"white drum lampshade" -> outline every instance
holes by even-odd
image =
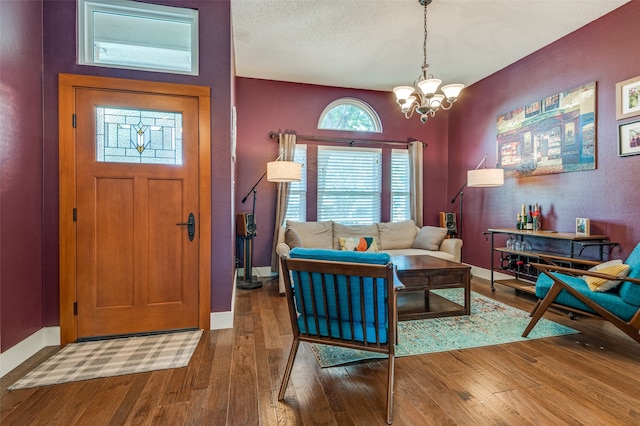
[[[504,185],[504,169],[481,168],[483,169],[469,170],[467,173],[467,187],[489,187],[500,186]]]
[[[273,161],[267,163],[267,180],[271,182],[296,182],[301,180],[301,172],[302,164],[290,161]]]

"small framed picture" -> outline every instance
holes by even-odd
[[[626,156],[640,154],[640,120],[629,122],[618,125],[618,156]]]
[[[616,84],[616,119],[619,120],[630,117],[640,115],[640,76],[639,76],[621,82]]]
[[[576,218],[576,235],[585,236],[589,236],[590,234],[590,220],[587,218]]]

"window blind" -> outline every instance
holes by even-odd
[[[318,190],[317,221],[333,220],[344,224],[366,224],[379,222],[381,214],[382,170],[382,153],[381,149],[366,148],[318,146],[318,173],[317,180]]]
[[[408,150],[404,149],[393,149],[391,155],[391,222],[407,220],[411,218],[410,207],[410,178],[409,157]]]

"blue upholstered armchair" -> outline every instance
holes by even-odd
[[[522,335],[526,337],[544,313],[552,304],[600,315],[640,344],[640,243],[632,252],[623,264],[618,267],[610,266],[611,270],[616,272],[606,273],[606,269],[592,270],[588,271],[554,265],[552,257],[545,258],[550,264],[534,263],[530,264],[541,272],[535,286],[536,296],[540,299],[532,312],[532,319]],[[580,263],[579,259],[574,259],[574,263]],[[608,288],[602,288],[603,284],[608,284]]]
[[[404,287],[398,280],[394,281],[395,274],[388,254],[317,249],[294,248],[290,253],[290,257],[281,257],[281,270],[285,280],[285,288],[294,338],[278,397],[279,401],[284,399],[288,382],[300,342],[319,343],[388,354],[387,423],[392,424],[394,369],[397,315],[396,308],[396,292]]]

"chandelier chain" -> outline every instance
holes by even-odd
[[[428,68],[427,59],[427,38],[428,34],[427,27],[427,4],[429,3],[425,3],[424,6],[424,28],[423,49],[423,63],[422,68],[424,69]]]

